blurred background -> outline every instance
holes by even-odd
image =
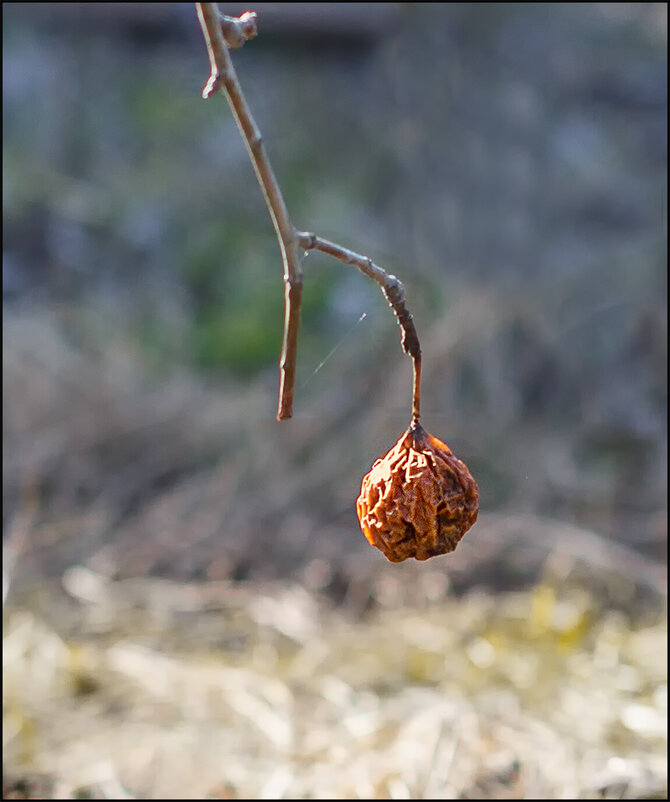
[[[281,798],[664,798],[667,794],[667,365],[667,5],[659,3],[490,4],[486,3],[257,3],[259,37],[232,54],[240,78],[295,224],[368,256],[403,280],[424,351],[422,423],[468,464],[480,487],[480,519],[453,554],[419,564],[390,565],[362,536],[354,510],[362,477],[408,426],[411,406],[411,361],[401,352],[398,326],[376,284],[318,252],[304,256],[305,283],[294,419],[275,421],[283,307],[282,269],[276,238],[243,144],[224,98],[201,99],[210,68],[193,3],[3,3],[3,487],[5,796]],[[219,8],[234,15],[248,8],[231,2]]]

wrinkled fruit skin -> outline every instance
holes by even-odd
[[[466,465],[456,457],[448,446],[428,433],[415,421],[386,455],[377,460],[362,481],[361,492],[357,502],[357,512],[363,532],[370,543],[380,549],[391,562],[400,562],[411,557],[421,560],[453,551],[463,536],[477,520],[479,497],[478,487]]]

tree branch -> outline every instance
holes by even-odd
[[[206,98],[221,90],[228,101],[247,149],[273,223],[280,247],[284,271],[285,295],[285,312],[283,342],[280,363],[280,385],[277,418],[281,420],[292,417],[292,411],[302,290],[302,271],[297,249],[294,229],[290,222],[284,200],[264,147],[262,137],[244,97],[224,39],[219,12],[214,3],[196,3],[197,11],[210,58],[211,75],[201,94]],[[240,28],[244,31],[244,23],[240,17]]]
[[[361,255],[339,245],[319,237],[312,233],[297,231],[296,236],[300,248],[306,250],[318,250],[332,256],[347,265],[352,265],[379,284],[385,297],[396,315],[402,331],[401,343],[404,351],[412,358],[414,371],[413,390],[413,421],[418,421],[420,414],[421,351],[418,337],[412,316],[407,309],[405,302],[405,293],[403,284],[395,275],[389,274],[382,268],[377,265],[368,257]]]
[[[378,283],[397,317],[402,333],[401,341],[403,349],[413,360],[413,391],[412,422],[417,423],[420,413],[421,351],[413,319],[406,306],[404,288],[399,279],[383,270],[370,259],[308,232],[298,232],[291,224],[282,194],[263,145],[262,137],[244,97],[227,48],[241,47],[245,41],[256,36],[256,14],[247,11],[239,19],[220,15],[214,3],[195,3],[210,59],[211,73],[202,93],[204,98],[221,91],[227,99],[247,148],[258,181],[260,185],[278,238],[284,269],[285,295],[285,312],[283,342],[280,363],[280,380],[278,420],[290,418],[292,413],[302,290],[302,272],[297,247],[307,250],[319,250],[330,255],[344,263],[353,266]]]

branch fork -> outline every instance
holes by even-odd
[[[214,3],[195,3],[209,57],[211,73],[201,95],[206,99],[219,92],[225,95],[244,141],[273,223],[281,252],[285,290],[285,312],[282,350],[279,364],[280,380],[277,420],[290,419],[292,415],[303,278],[298,249],[323,251],[343,263],[355,267],[378,284],[396,316],[402,331],[401,342],[403,350],[413,359],[413,386],[412,425],[417,425],[420,413],[421,351],[413,319],[406,306],[404,288],[401,281],[366,257],[309,232],[299,231],[292,225],[283,196],[264,147],[261,134],[243,95],[229,52],[243,46],[245,42],[257,35],[256,13],[246,12],[238,18],[221,15]]]

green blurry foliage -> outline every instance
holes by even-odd
[[[190,239],[193,248],[185,256],[184,281],[189,296],[191,312],[189,338],[193,362],[203,370],[216,372],[228,371],[240,377],[247,378],[276,362],[280,351],[284,309],[284,290],[281,259],[277,243],[271,232],[263,233],[244,215],[227,215],[223,220],[210,223]],[[336,278],[332,271],[317,271],[308,271],[304,279],[301,323],[304,338],[316,352],[325,345],[324,334],[327,329],[330,294]]]

